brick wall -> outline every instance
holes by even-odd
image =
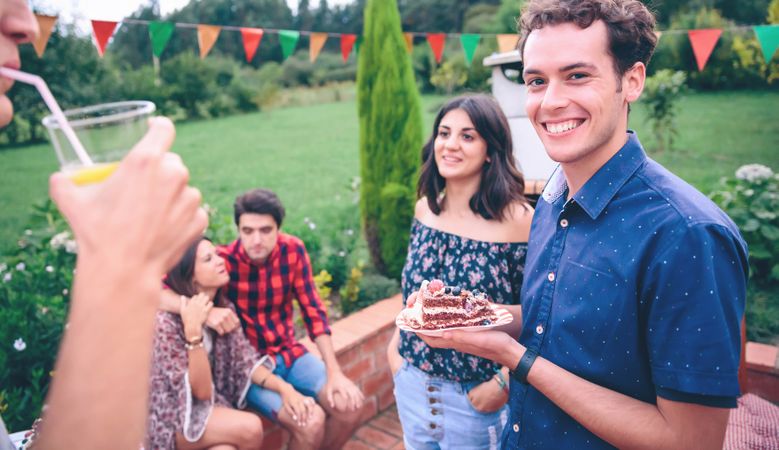
[[[386,348],[395,328],[395,318],[402,308],[402,300],[400,294],[381,301],[332,324],[332,340],[338,360],[345,374],[361,388],[365,396],[365,404],[361,423],[366,422],[394,403],[392,377],[386,358]],[[284,447],[289,437],[286,431],[263,418],[265,434],[263,445],[263,450],[276,450]],[[301,341],[312,353],[319,355],[318,348],[307,338]]]
[[[769,345],[753,342],[746,342],[745,354],[746,384],[742,391],[755,394],[767,400],[775,403],[779,403],[779,349],[777,346]]]

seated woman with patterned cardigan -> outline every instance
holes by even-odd
[[[309,421],[316,420],[317,409],[314,399],[301,394],[282,379],[273,375],[273,360],[264,356],[260,359],[240,328],[221,337],[203,325],[214,302],[223,307],[233,307],[221,297],[220,288],[228,282],[228,276],[223,261],[210,241],[202,237],[188,248],[180,262],[167,274],[166,283],[170,289],[181,296],[181,315],[160,311],[157,315],[151,386],[150,415],[146,441],[147,448],[188,450],[217,448],[222,449],[257,449],[261,447],[263,433],[260,418],[251,412],[243,411],[246,394],[252,382],[278,392],[281,396],[285,408],[303,427]]]

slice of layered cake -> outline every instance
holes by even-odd
[[[440,280],[435,279],[431,281],[423,281],[415,302],[413,306],[404,310],[404,320],[408,326],[415,329],[434,330],[445,328],[490,325],[496,322],[498,318],[491,306],[484,293],[474,293],[459,287],[447,286]]]

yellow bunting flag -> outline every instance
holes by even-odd
[[[315,62],[328,37],[328,33],[321,33],[315,32],[310,34],[310,62]]]
[[[212,48],[219,36],[221,30],[221,26],[205,25],[197,25],[198,39],[198,43],[200,51],[200,55],[201,59],[205,58]]]
[[[519,37],[517,34],[498,34],[497,37],[498,48],[500,53],[508,52],[516,49]]]
[[[411,33],[404,33],[404,38],[406,43],[407,51],[408,53],[412,53],[413,49],[413,34]]]
[[[35,40],[31,43],[34,47],[35,51],[39,58],[43,56],[46,47],[54,26],[57,20],[57,16],[50,16],[35,14],[39,28],[39,33]]]

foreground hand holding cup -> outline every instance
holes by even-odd
[[[103,255],[131,267],[130,262],[139,262],[161,277],[175,262],[189,243],[206,228],[208,218],[200,207],[201,195],[197,189],[187,186],[189,175],[179,156],[168,151],[174,140],[175,132],[172,122],[164,117],[149,118],[149,131],[134,147],[119,165],[114,174],[103,182],[86,189],[80,187],[67,175],[61,172],[53,174],[50,180],[50,195],[70,224],[79,245],[80,256]]]

